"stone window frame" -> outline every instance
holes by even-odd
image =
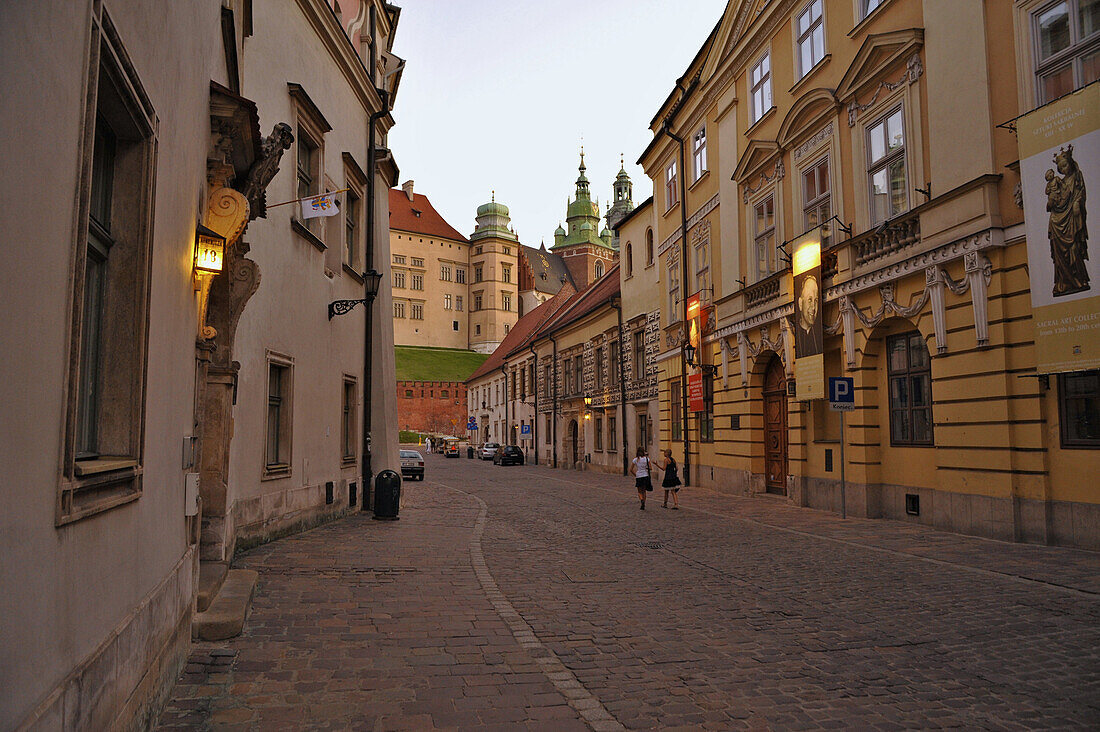
[[[907,157],[908,131],[903,107],[898,104],[878,114],[863,126],[864,140],[865,169],[866,173],[865,180],[868,196],[869,225],[877,225],[901,215],[912,208],[912,198],[909,191],[911,180]],[[884,172],[888,173],[891,166],[899,161],[903,164],[905,201],[899,210],[887,213],[882,219],[877,216],[874,201],[874,187],[872,182],[875,176]],[[889,122],[896,116],[900,119],[902,143],[897,148],[889,149]],[[881,127],[883,131],[884,152],[879,158],[872,159],[875,131]],[[887,201],[890,197],[890,191],[887,191]]]
[[[603,446],[604,442],[603,433],[603,414],[597,411],[593,415],[594,452],[603,452],[604,450]]]
[[[692,148],[692,184],[697,183],[708,172],[707,151],[707,141],[706,124],[702,124],[692,136],[691,140]]]
[[[1081,61],[1084,56],[1100,52],[1100,28],[1082,39],[1080,24],[1080,0],[1047,0],[1034,4],[1027,10],[1027,30],[1031,41],[1028,48],[1031,59],[1034,98],[1037,106],[1053,101],[1054,97],[1045,100],[1042,91],[1042,80],[1044,76],[1049,76],[1052,71],[1061,69],[1069,64],[1073,78],[1073,91],[1078,90],[1090,82],[1081,80]],[[1069,26],[1071,42],[1069,46],[1044,60],[1040,59],[1040,36],[1038,30],[1038,15],[1063,1],[1068,3]]]
[[[421,321],[424,320],[424,301],[410,301],[410,310],[409,319]]]
[[[828,48],[825,0],[808,0],[794,15],[792,21],[792,29],[794,36],[795,69],[798,75],[796,82],[804,79],[829,56]],[[815,4],[819,5],[820,9],[817,18],[811,21],[806,31],[800,32],[800,24],[803,17],[812,12]],[[821,45],[821,54],[815,61],[812,45],[815,33],[820,29]],[[807,41],[811,43],[810,59],[811,63],[807,67],[804,63],[803,45]]]
[[[629,240],[623,248],[625,265],[624,279],[630,279],[633,275],[633,255],[632,244]]]
[[[484,309],[484,291],[479,291],[474,293],[473,294],[473,299],[471,312],[479,312]]]
[[[341,467],[354,467],[357,463],[358,450],[357,443],[357,431],[358,381],[356,377],[345,373],[342,379],[341,452]]]
[[[449,311],[453,309],[453,296],[449,293],[444,293],[444,310]]]
[[[604,389],[605,377],[605,368],[604,347],[602,344],[595,347],[594,352],[594,371],[595,389],[600,390]]]
[[[343,156],[345,180],[344,187],[349,188],[345,195],[345,205],[342,212],[345,224],[344,228],[345,234],[343,252],[343,260],[344,270],[358,279],[362,277],[360,273],[365,269],[361,264],[363,256],[363,220],[366,183],[366,175],[350,153],[344,151]]]
[[[137,500],[143,490],[149,297],[159,120],[111,19],[99,2],[91,10],[87,79],[80,143],[69,298],[69,336],[62,467],[56,495],[55,526],[60,527]],[[106,267],[99,285],[105,293],[100,317],[96,319],[99,346],[94,354],[84,355],[88,325],[85,317],[87,268],[93,228],[97,235],[106,235],[107,259],[126,259],[128,266]],[[97,128],[108,127],[115,144],[110,180],[98,179],[110,189],[108,227],[93,223],[91,210]],[[78,427],[89,404],[88,391],[82,391],[82,370],[90,370],[88,358],[99,364],[110,362],[111,369],[96,369],[91,399],[98,404],[93,422],[95,449],[77,460]]]
[[[666,258],[667,306],[666,314],[668,326],[682,321],[684,316],[683,311],[683,298],[681,285],[682,273],[680,263],[679,251],[671,250]]]
[[[633,377],[633,381],[639,381],[645,379],[645,333],[643,329],[638,329],[631,332],[631,349]]]
[[[704,411],[696,413],[696,418],[699,442],[703,444],[714,443],[714,375],[708,371],[703,374]]]
[[[402,300],[393,300],[394,314],[394,319],[402,319],[406,318],[406,303]]]
[[[395,269],[391,271],[392,283],[392,287],[395,289],[405,289],[407,284],[407,275],[405,270],[399,269]]]
[[[665,174],[665,212],[667,213],[679,203],[678,177],[678,164],[675,157],[664,166]]]
[[[440,281],[451,282],[452,280],[453,267],[450,263],[442,262],[440,264]]]
[[[267,405],[264,416],[264,429],[262,473],[261,480],[265,481],[285,478],[292,476],[293,455],[294,359],[287,355],[267,349],[266,354],[265,398]],[[271,445],[271,409],[274,406],[278,408],[278,422],[275,433],[277,454],[273,457],[269,452]],[[277,394],[272,393],[272,379],[273,369],[280,369],[286,376],[281,376]],[[273,399],[278,399],[278,403],[273,403]]]
[[[455,276],[455,282],[458,284],[466,284],[466,268],[462,267],[456,267],[454,272]]]
[[[410,290],[423,291],[424,289],[424,278],[423,273],[413,272],[410,275]]]
[[[793,183],[798,200],[799,208],[802,212],[802,227],[806,232],[811,229],[810,217],[813,213],[821,210],[822,206],[828,205],[829,216],[824,217],[819,223],[827,222],[837,210],[835,203],[836,199],[834,181],[834,160],[831,149],[825,148],[807,159],[806,163],[800,164],[796,170],[797,176]],[[806,189],[806,175],[812,171],[817,171],[824,162],[828,167],[826,181],[828,188],[825,194],[820,193],[812,199],[808,197]],[[821,244],[823,251],[831,245],[831,239],[828,233],[823,230]],[[821,220],[821,214],[817,215]]]
[[[601,278],[604,274],[604,266],[602,261],[598,260],[594,264],[594,278],[597,279]]]
[[[464,303],[464,299],[462,295],[456,295],[455,300],[455,309],[459,312],[463,312]]]
[[[682,381],[679,377],[669,380],[670,410],[669,418],[670,432],[670,439],[673,441],[681,440],[683,436],[683,407],[682,400],[683,396],[682,387]]]
[[[512,311],[512,293],[504,292],[501,295],[501,309],[507,311]]]
[[[747,205],[747,221],[751,223],[746,228],[750,242],[753,282],[760,282],[781,270],[778,246],[782,241],[782,222],[780,204],[781,188],[774,184],[765,187],[750,198]],[[757,209],[764,205],[770,198],[772,205],[772,225],[761,230],[757,230]],[[770,247],[766,254],[770,257],[762,269],[760,259],[760,245],[769,235],[772,240]]]
[[[886,379],[887,403],[887,427],[890,437],[890,445],[894,447],[935,447],[933,391],[931,368],[931,355],[928,350],[926,341],[920,331],[915,329],[889,335],[883,339]],[[926,376],[927,389],[925,406],[913,406],[912,401],[912,380],[914,376]],[[905,412],[909,415],[910,437],[905,439],[895,437],[893,426],[893,416],[895,412]],[[912,415],[915,411],[926,411],[928,415],[928,439],[917,439],[914,435]],[[906,367],[903,369],[895,369],[890,359],[892,343],[905,339]],[[909,397],[908,404],[901,404],[896,400],[892,382],[898,378],[906,380]],[[913,368],[911,356],[914,342],[920,345],[924,353],[924,368]]]
[[[653,267],[655,260],[654,236],[652,227],[647,227],[645,236],[646,252],[646,268]]]
[[[770,48],[767,48],[750,67],[747,77],[749,105],[749,127],[753,126],[763,118],[774,106],[774,93],[772,79],[772,65],[770,59]],[[754,79],[757,72],[766,62],[767,70],[761,70],[759,79]],[[758,101],[757,92],[761,93]]]
[[[295,128],[294,155],[296,174],[294,180],[294,195],[290,198],[318,195],[324,192],[325,172],[325,134],[333,129],[318,108],[300,84],[287,82],[288,93],[292,99],[296,123]],[[325,216],[302,220],[300,216],[300,206],[292,206],[291,228],[316,248],[323,251],[327,248],[324,240]],[[305,143],[314,149],[316,157],[309,172],[308,191],[303,194],[302,183],[301,149]]]
[[[616,417],[613,411],[611,413],[607,414],[608,444],[606,452],[611,453],[617,453],[618,433],[618,427]]]
[[[501,264],[501,281],[505,283],[511,283],[511,266],[506,264]]]

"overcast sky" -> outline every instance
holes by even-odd
[[[567,199],[574,192],[582,136],[592,191],[605,213],[622,152],[633,183],[635,204],[651,195],[651,184],[635,162],[652,138],[648,124],[720,17],[727,0],[397,0],[403,10],[393,52],[407,60],[394,112],[396,123],[389,142],[401,171],[401,180],[415,179],[415,191],[426,194],[440,213],[465,236],[473,232],[476,207],[490,200],[491,191],[510,208],[513,225],[525,245],[553,244],[553,231],[564,218]]]

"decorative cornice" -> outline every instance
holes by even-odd
[[[717,193],[705,203],[688,219],[687,226],[689,230],[705,216],[707,215],[719,205],[721,195]],[[675,231],[662,242],[658,249],[658,256],[662,255],[670,245],[679,240],[681,236],[681,231],[678,226]]]
[[[906,70],[896,82],[883,81],[879,83],[873,95],[867,103],[859,104],[854,98],[847,106],[849,127],[855,126],[859,113],[871,107],[877,100],[882,90],[893,91],[900,87],[907,82],[912,85],[923,75],[923,67],[919,53],[913,53],[908,60]]]
[[[751,196],[763,190],[775,181],[782,180],[785,176],[785,166],[781,155],[775,162],[773,170],[773,175],[769,176],[765,173],[761,173],[758,185],[755,188],[747,184],[743,184],[743,203],[747,204],[750,200]]]
[[[793,156],[794,160],[798,160],[806,154],[814,149],[824,141],[832,136],[834,128],[833,122],[830,121],[814,135],[796,148],[793,152]]]

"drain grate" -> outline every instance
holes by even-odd
[[[658,541],[647,541],[645,542],[637,542],[636,545],[642,548],[655,549],[663,549],[663,544]]]

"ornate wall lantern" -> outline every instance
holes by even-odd
[[[197,225],[193,267],[196,271],[215,274],[222,271],[224,263],[226,239],[214,231],[201,225]]]

